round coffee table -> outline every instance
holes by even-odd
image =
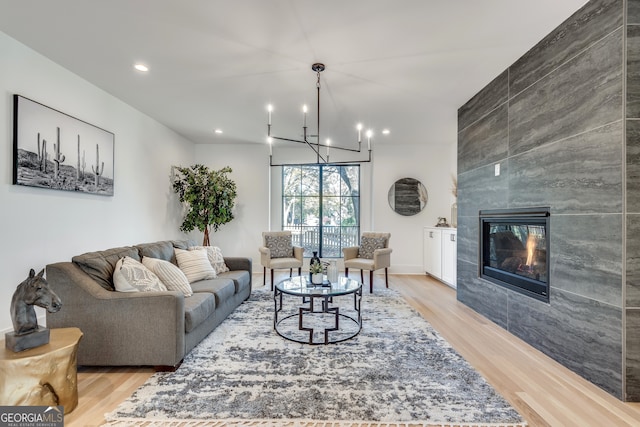
[[[274,328],[279,335],[288,340],[311,345],[336,343],[353,338],[360,332],[362,325],[361,309],[362,285],[359,281],[344,277],[339,277],[337,282],[326,285],[313,285],[307,276],[297,276],[280,281],[275,287],[274,294]],[[283,313],[283,299],[284,295],[302,298],[298,303],[287,301],[289,306],[296,308],[293,313],[287,314],[287,308]],[[353,295],[353,307],[344,307],[341,314],[338,304],[346,298],[337,298]]]

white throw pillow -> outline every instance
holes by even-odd
[[[183,293],[185,297],[192,296],[193,292],[188,279],[184,273],[175,265],[168,261],[160,259],[148,257],[142,257],[142,264],[158,276],[160,280],[166,287],[169,291],[178,291]]]
[[[193,246],[188,249],[191,250],[196,250],[203,249],[207,251],[207,255],[210,263],[216,272],[218,274],[230,271],[227,265],[225,264],[221,249],[219,247],[209,246]]]
[[[120,292],[137,292],[160,291],[167,291],[167,289],[155,274],[141,263],[133,258],[127,256],[118,260],[114,269],[113,279],[116,290]]]
[[[215,271],[210,263],[207,255],[207,251],[203,249],[199,250],[183,250],[175,248],[176,259],[179,267],[186,276],[189,282],[192,283],[202,280],[216,278],[217,276]]]

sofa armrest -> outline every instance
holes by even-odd
[[[353,247],[346,247],[342,249],[344,258],[344,260],[348,260],[350,259],[357,258],[359,250],[359,249],[358,245]]]
[[[123,293],[106,290],[75,264],[71,262],[64,262],[47,265],[47,280],[51,288],[61,299],[63,306],[58,313],[47,313],[47,326],[55,328],[62,327],[79,327],[84,335],[78,350],[78,364],[98,366],[153,365],[176,366],[185,355],[185,341],[184,296],[179,292],[147,292]]]
[[[240,270],[245,270],[251,273],[252,271],[252,259],[243,257],[224,257],[225,264],[229,267],[229,269],[233,271]]]

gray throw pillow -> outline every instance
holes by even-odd
[[[286,235],[272,236],[265,236],[266,245],[270,250],[271,254],[271,258],[289,258],[293,257],[293,249],[291,237],[290,235]]]
[[[358,257],[368,259],[373,259],[374,251],[377,249],[381,249],[385,247],[386,239],[385,237],[366,237],[362,236],[361,243],[359,248]]]

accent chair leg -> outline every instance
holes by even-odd
[[[263,286],[266,286],[266,266],[264,266],[263,269]]]
[[[271,269],[271,291],[275,290],[274,289],[274,269]]]
[[[390,287],[389,286],[388,279],[388,268],[385,267],[385,280],[386,288]]]
[[[349,278],[348,277],[349,268],[347,267],[345,267],[345,277]]]
[[[290,279],[292,276],[292,268],[290,268]]]
[[[361,282],[364,283],[364,274],[362,269],[360,270]]]
[[[373,293],[373,270],[371,270],[369,271],[370,287],[370,293]]]
[[[301,276],[301,267],[298,267],[298,276]]]

